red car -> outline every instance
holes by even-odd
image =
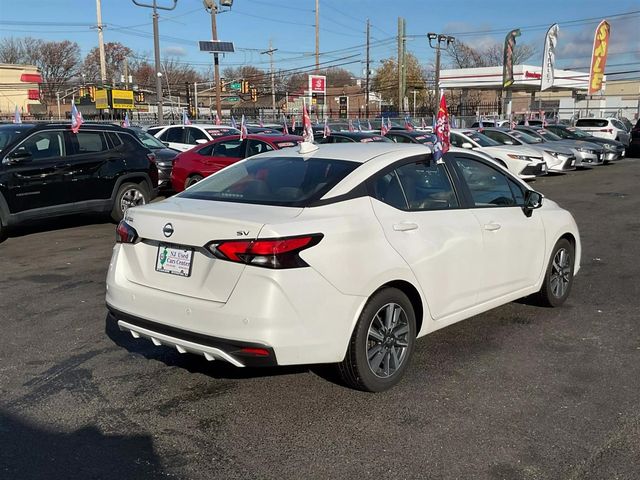
[[[289,135],[249,134],[246,139],[241,140],[239,135],[226,136],[195,147],[176,156],[174,162],[171,177],[172,188],[175,192],[179,192],[208,176],[227,166],[243,159],[257,154],[288,147],[293,147],[303,140],[301,136]]]

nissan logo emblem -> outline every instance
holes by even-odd
[[[171,223],[167,223],[163,228],[162,230],[165,237],[169,237],[174,233],[174,229]]]

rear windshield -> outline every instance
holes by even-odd
[[[236,135],[240,134],[240,130],[230,127],[228,128],[206,129],[206,130],[212,138],[223,136]]]
[[[578,127],[605,127],[608,125],[608,121],[605,119],[578,119],[576,123],[577,128]]]
[[[31,125],[17,125],[15,126],[7,126],[0,128],[0,150],[2,150],[21,134],[30,129],[34,127]]]
[[[206,200],[281,206],[304,207],[318,200],[361,164],[357,162],[318,158],[304,159],[300,157],[260,157],[243,161],[232,165],[196,184],[179,195],[180,197]]]

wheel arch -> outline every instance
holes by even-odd
[[[146,173],[139,172],[137,173],[131,173],[120,176],[116,182],[115,182],[111,197],[111,200],[114,201],[119,190],[121,186],[125,183],[135,183],[139,184],[144,183],[151,197],[154,195],[154,190],[152,182],[150,178]]]
[[[416,321],[416,334],[419,334],[423,326],[425,310],[422,298],[417,288],[409,282],[405,280],[392,280],[380,286],[372,295],[385,288],[395,288],[403,292],[409,299],[413,307]]]

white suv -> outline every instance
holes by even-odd
[[[603,138],[611,140],[616,140],[628,147],[630,143],[630,134],[623,123],[619,120],[615,118],[582,118],[577,120],[575,126],[580,129],[589,133],[597,137]]]
[[[213,139],[228,135],[238,135],[241,131],[230,126],[207,124],[192,124],[188,125],[173,125],[161,127],[153,127],[148,129],[147,132],[159,139],[170,147],[180,151],[185,151],[189,150],[198,144],[202,144],[207,143]]]

